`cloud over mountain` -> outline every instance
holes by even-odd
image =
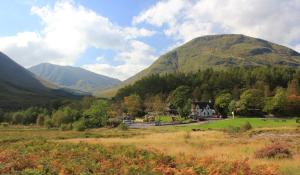
[[[300,28],[300,12],[300,0],[288,0],[284,1],[280,0],[228,0],[224,1],[214,0],[201,0],[197,1],[193,0],[167,0],[165,1],[161,1],[144,11],[134,18],[133,24],[147,23],[163,29],[165,34],[166,35],[182,42],[185,42],[196,37],[209,34],[228,33],[240,33],[251,36],[263,38],[271,41],[276,42],[295,48],[297,48],[294,43],[299,42],[300,34],[299,30]]]
[[[46,62],[62,65],[73,65],[82,53],[83,54],[90,47],[101,49],[112,50],[120,56],[119,59],[124,58],[122,67],[131,67],[131,65],[127,65],[128,60],[135,60],[140,59],[146,62],[137,61],[143,65],[148,64],[153,61],[153,57],[149,54],[153,49],[146,44],[138,40],[139,37],[147,37],[152,36],[155,32],[144,28],[130,27],[122,27],[112,22],[107,18],[72,1],[57,1],[53,7],[49,6],[39,7],[35,6],[31,8],[31,13],[38,16],[41,20],[42,29],[38,31],[20,32],[13,36],[0,37],[0,50],[4,52],[24,66],[28,67],[39,63]],[[137,44],[144,47],[136,47]],[[135,51],[131,53],[127,52],[133,50]],[[147,57],[140,57],[147,55]]]

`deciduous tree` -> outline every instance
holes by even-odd
[[[215,105],[214,105],[216,110],[223,116],[227,116],[229,112],[229,108],[228,107],[232,99],[232,95],[229,93],[224,93],[222,94],[221,94],[217,96],[215,101]]]
[[[264,108],[264,111],[268,113],[277,114],[284,114],[285,110],[286,112],[287,98],[287,94],[285,89],[281,88],[278,88],[277,87],[275,96],[270,98],[266,100]]]
[[[132,95],[125,97],[124,98],[124,105],[126,109],[128,114],[133,117],[135,117],[139,116],[139,115],[142,111],[142,101],[139,95],[135,94],[132,94]]]
[[[255,89],[251,89],[244,91],[241,96],[239,101],[237,103],[237,112],[243,115],[256,115],[261,114],[264,104],[264,100],[263,93],[261,90]]]
[[[101,127],[106,125],[108,120],[108,113],[109,107],[107,101],[101,100],[97,100],[99,101],[94,102],[92,106],[86,111],[84,113],[84,118],[85,124],[87,128],[92,128]]]

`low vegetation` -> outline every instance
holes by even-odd
[[[5,145],[1,145],[0,160],[1,165],[0,170],[0,174],[68,174],[72,175],[79,174],[128,174],[132,175],[145,174],[183,174],[187,175],[202,174],[236,174],[234,173],[245,174],[269,175],[277,173],[272,169],[264,169],[260,166],[255,167],[251,167],[247,160],[230,162],[231,161],[218,161],[211,157],[200,159],[193,159],[177,158],[169,156],[153,150],[145,150],[136,148],[132,146],[126,146],[104,147],[99,145],[79,144],[53,143],[45,141],[32,141],[25,143],[12,143],[8,149]]]
[[[280,143],[274,143],[272,144],[267,146],[259,150],[255,153],[255,157],[258,158],[266,158],[271,159],[269,158],[279,159],[288,158],[292,158],[292,154],[287,145]]]
[[[124,130],[116,129],[94,129],[84,132],[52,130],[28,127],[19,128],[10,126],[9,128],[2,128],[0,134],[0,174],[131,174],[183,174],[187,175],[208,174],[213,174],[220,175],[224,174],[275,175],[279,174],[288,175],[296,175],[299,170],[298,164],[300,160],[300,153],[297,146],[300,142],[299,137],[292,137],[292,135],[297,133],[294,127],[289,127],[285,129],[271,130],[260,130],[250,137],[243,134],[231,135],[221,131],[199,131],[197,132],[181,130],[174,130],[168,127],[141,129],[128,129]],[[257,152],[261,152],[262,148],[273,143],[274,139],[290,145],[285,147],[294,156],[283,159],[267,159],[256,156]],[[277,132],[276,138],[271,137],[273,132]],[[281,153],[286,153],[285,149],[280,148]],[[276,147],[276,153],[280,153]],[[280,137],[281,134],[286,137]]]

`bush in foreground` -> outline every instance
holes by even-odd
[[[255,158],[266,158],[270,159],[272,158],[279,159],[288,158],[292,158],[292,154],[288,147],[282,144],[275,143],[271,145],[269,145],[255,152]]]
[[[251,124],[249,124],[251,123],[247,121],[246,123],[242,125],[241,130],[243,131],[247,131],[252,129],[253,128]]]
[[[118,127],[118,129],[123,130],[128,130],[128,126],[124,123],[120,123]]]
[[[247,122],[242,125],[239,127],[238,127],[231,126],[225,130],[229,133],[235,134],[245,132],[251,130],[253,128],[251,124],[249,124],[251,123],[247,121]]]
[[[84,120],[80,120],[73,123],[73,129],[77,131],[83,131],[87,128],[86,127]]]

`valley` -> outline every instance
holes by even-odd
[[[26,69],[4,54],[0,56],[0,174],[18,174],[22,175],[57,174],[73,175],[86,174],[118,174],[215,175],[239,174],[244,175],[299,175],[300,169],[300,131],[300,71],[299,67],[300,59],[299,53],[291,49],[263,40],[242,35],[211,35],[197,38],[161,56],[151,65],[141,72],[122,82],[116,79],[91,72],[82,68],[45,63]],[[103,96],[104,91],[110,93]]]

